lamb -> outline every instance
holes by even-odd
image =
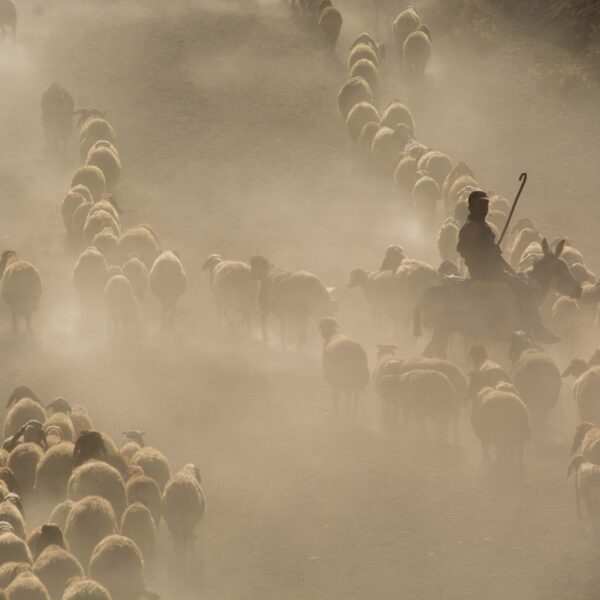
[[[218,314],[218,324],[221,325],[222,318],[224,317],[229,326],[233,328],[233,324],[230,317],[231,311],[241,314],[241,325],[245,325],[249,333],[251,332],[251,319],[256,303],[259,285],[258,281],[253,277],[250,265],[239,261],[224,260],[218,255],[210,255],[202,267],[210,272],[211,287]]]
[[[69,140],[72,134],[72,117],[74,106],[74,102],[72,97],[66,89],[58,82],[53,82],[43,94],[41,102],[42,120],[46,140],[55,148],[61,149],[66,152]]]
[[[75,468],[68,482],[67,488],[69,500],[79,500],[88,496],[99,496],[109,501],[113,508],[117,519],[121,518],[126,506],[125,484],[118,470],[104,462],[95,460],[91,460]]]
[[[84,565],[88,565],[95,547],[107,536],[118,533],[118,525],[114,511],[109,501],[100,496],[92,495],[81,499],[73,505],[67,517],[65,529],[65,536],[71,551],[80,561]]]
[[[404,125],[409,128],[413,135],[415,131],[415,123],[411,112],[408,107],[399,100],[396,99],[390,102],[382,114],[379,123],[380,127],[389,127],[393,129],[400,125]]]
[[[121,333],[125,334],[136,335],[138,326],[139,304],[134,295],[132,287],[128,279],[123,274],[117,274],[109,279],[104,288],[103,296],[109,319],[109,329],[115,336]]]
[[[349,134],[352,141],[357,141],[360,132],[365,125],[370,122],[380,122],[380,116],[376,108],[369,102],[362,101],[355,104],[348,113],[346,120],[346,126]]]
[[[404,125],[399,123],[394,129],[387,127],[380,127],[373,139],[371,149],[375,165],[376,165],[381,173],[387,176],[393,174],[398,162],[398,157],[411,137],[411,131]]]
[[[26,330],[28,334],[32,334],[31,320],[33,312],[38,308],[43,289],[41,277],[36,267],[21,258],[12,250],[7,250],[0,256],[0,276],[2,287],[2,297],[11,310],[12,322],[12,331],[15,336],[18,332],[18,317],[24,317],[26,324]]]
[[[320,12],[318,24],[326,39],[332,51],[334,50],[340,33],[343,22],[343,20],[340,12],[332,6],[327,6]]]
[[[424,30],[417,30],[410,33],[407,37],[403,45],[403,66],[408,77],[418,81],[423,79],[425,75],[425,70],[431,54],[431,42],[430,38]]]
[[[32,420],[36,420],[40,422],[46,421],[47,417],[47,413],[39,401],[28,397],[25,397],[18,400],[14,405],[10,405],[12,401],[10,399],[8,404],[9,411],[4,419],[3,436],[5,439],[16,434],[26,423]]]
[[[109,147],[96,146],[91,148],[87,156],[86,165],[98,167],[102,172],[105,178],[107,191],[111,191],[119,179],[121,172],[121,163],[117,154]]]
[[[561,374],[558,368],[551,358],[534,346],[530,339],[517,333],[511,336],[509,348],[509,353],[513,365],[511,375],[512,381],[519,392],[520,396],[527,407],[533,421],[539,423],[544,421],[552,408],[558,403],[561,385]]]
[[[299,332],[299,345],[305,343],[307,322],[309,317],[320,318],[335,313],[338,305],[332,297],[333,288],[327,289],[316,275],[305,271],[289,271],[274,266],[263,256],[253,256],[249,262],[253,276],[260,282],[258,301],[261,312],[261,322],[263,342],[267,343],[268,339],[266,327],[267,316],[273,312],[280,324],[282,348],[286,349],[286,330],[289,324],[296,325]]]
[[[392,28],[393,36],[396,43],[399,58],[402,61],[404,45],[409,35],[417,29],[421,22],[419,17],[415,10],[411,7],[398,14],[393,23]]]
[[[37,492],[41,493],[45,496],[57,498],[64,497],[66,492],[67,484],[72,472],[73,466],[73,455],[74,443],[66,441],[57,444],[48,449],[46,453],[41,457],[36,467],[36,471],[35,488]]]
[[[23,572],[14,578],[10,585],[5,590],[7,600],[50,600],[51,597],[43,584],[36,575],[30,572]]]
[[[350,70],[349,75],[350,78],[360,77],[366,81],[373,95],[375,96],[378,87],[379,71],[376,65],[368,59],[361,59],[356,61]]]
[[[108,265],[104,256],[97,248],[90,246],[81,253],[73,270],[72,281],[79,298],[80,309],[82,317],[89,317],[97,309],[107,281],[108,273]]]
[[[447,261],[456,264],[458,260],[458,253],[456,249],[458,242],[459,227],[456,221],[451,218],[447,218],[442,224],[438,233],[437,240],[437,245],[440,256],[443,261]]]
[[[134,542],[128,538],[120,535],[111,535],[102,540],[95,548],[91,559],[89,569],[91,577],[105,587],[109,592],[113,600],[131,600],[138,599],[145,589],[144,578],[144,564],[141,552]]]
[[[203,518],[206,511],[206,503],[201,484],[200,474],[196,466],[192,464],[187,464],[166,483],[162,498],[164,519],[173,538],[175,547],[175,551],[180,560],[184,561],[192,555],[196,529]]]
[[[122,262],[126,261],[131,254],[137,254],[144,263],[148,269],[150,269],[159,253],[159,245],[158,238],[149,225],[142,224],[129,229],[123,233],[119,241],[119,257]]]
[[[95,200],[99,200],[102,194],[106,193],[106,179],[102,171],[98,167],[91,165],[87,165],[77,169],[74,174],[71,183],[71,187],[81,184],[88,188],[94,199]]]
[[[363,347],[356,341],[338,333],[339,326],[336,320],[330,317],[326,317],[319,322],[319,329],[324,341],[322,360],[323,376],[330,388],[333,401],[334,411],[337,415],[339,396],[346,397],[348,415],[355,416],[357,409],[360,395],[364,390],[369,380],[369,374],[367,354]]]
[[[141,551],[144,557],[149,557],[152,553],[156,544],[157,534],[155,522],[148,508],[140,502],[134,502],[127,507],[122,517],[121,524],[121,534],[128,537],[135,542]]]
[[[134,294],[140,305],[143,303],[147,295],[149,288],[149,274],[145,264],[137,254],[131,254],[121,267],[123,273],[130,283]]]
[[[594,530],[598,527],[600,514],[600,506],[598,501],[600,490],[600,466],[586,461],[582,455],[575,455],[568,466],[567,477],[574,471],[576,475],[575,485],[577,513],[580,520],[582,520],[583,516],[581,508],[581,502],[582,498],[586,509],[587,516]]]
[[[61,600],[64,591],[69,580],[75,577],[80,577],[84,575],[84,571],[79,561],[66,550],[56,545],[49,545],[41,554],[34,563],[33,572],[39,579],[47,590],[53,600]]]
[[[146,475],[154,479],[162,492],[166,483],[171,477],[171,468],[169,462],[162,452],[152,447],[146,446],[135,453],[131,460],[131,465],[141,467]]]
[[[8,562],[23,562],[31,565],[33,562],[29,548],[24,540],[15,535],[10,524],[5,524],[0,530],[0,566]]]
[[[86,119],[80,131],[80,156],[83,160],[87,156],[90,150],[95,143],[102,140],[107,141],[114,145],[116,140],[116,133],[110,124],[101,116],[96,115],[91,118]]]
[[[16,39],[17,13],[16,5],[14,0],[0,0],[0,29],[2,32],[3,44],[6,39],[6,27],[12,31],[12,42],[15,43]]]
[[[581,421],[590,422],[596,424],[600,424],[600,366],[593,366],[589,367],[587,363],[580,359],[573,359],[568,367],[562,374],[563,379],[572,374],[576,379],[573,388],[573,396],[578,406],[579,416]]]
[[[492,461],[490,447],[495,447],[497,464],[508,463],[515,458],[520,472],[523,470],[523,462],[524,446],[530,439],[531,433],[528,409],[520,398],[513,393],[488,387],[484,387],[475,397],[472,404],[471,421],[475,433],[481,442],[484,464],[491,465]]]
[[[90,579],[77,578],[70,580],[65,590],[62,600],[112,600],[110,594],[106,588],[94,580]]]
[[[363,77],[356,76],[347,80],[340,89],[337,96],[337,101],[338,109],[345,121],[349,113],[354,106],[361,102],[365,102],[372,106],[373,98],[371,89],[368,83]]]
[[[34,489],[37,465],[41,459],[44,453],[38,444],[31,442],[24,442],[15,447],[10,454],[7,465],[14,474],[20,491],[24,495],[31,493]]]
[[[426,423],[428,419],[434,422],[438,430],[438,441],[445,441],[448,426],[452,421],[453,425],[455,444],[458,440],[457,428],[459,411],[459,403],[455,389],[449,378],[437,370],[423,369],[417,368],[398,375],[384,375],[382,382],[382,400],[390,408],[389,412],[394,420],[399,406],[404,416],[405,420],[414,415],[421,435],[426,436]]]
[[[361,43],[354,46],[350,51],[347,64],[349,72],[354,64],[358,61],[362,59],[368,60],[377,67],[379,68],[380,62],[378,53],[372,46],[366,43]]]
[[[156,259],[150,271],[149,278],[149,286],[151,291],[160,300],[162,311],[161,326],[173,328],[175,319],[176,309],[177,303],[187,288],[188,279],[179,256],[175,251],[163,251]]]

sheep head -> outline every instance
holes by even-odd
[[[91,459],[97,459],[106,461],[108,457],[108,453],[101,434],[97,431],[84,430],[80,434],[75,443],[73,452],[74,466],[76,467]]]
[[[327,340],[339,330],[339,325],[335,318],[331,317],[324,317],[319,323],[319,330],[323,338]]]
[[[62,413],[70,415],[72,411],[71,407],[68,401],[64,397],[60,397],[55,398],[52,402],[47,405],[47,408],[52,410],[53,413]]]
[[[125,436],[126,441],[131,441],[136,443],[142,447],[145,447],[144,437],[147,433],[137,430],[129,430],[121,433]]]
[[[352,289],[356,287],[363,286],[367,283],[368,279],[368,272],[363,269],[358,268],[351,271],[350,275],[350,279],[348,285],[349,288]]]
[[[202,270],[208,270],[212,274],[214,268],[224,259],[218,254],[210,254],[202,266]]]
[[[268,273],[272,266],[268,259],[263,256],[259,255],[255,255],[250,258],[249,262],[251,269],[252,274],[259,280],[263,280],[267,277]]]
[[[44,524],[41,529],[41,533],[37,541],[36,548],[36,553],[38,557],[45,548],[51,545],[56,545],[64,549],[65,545],[63,534],[59,526],[53,523]]]
[[[406,254],[404,250],[401,246],[395,245],[390,245],[386,250],[383,261],[380,268],[380,271],[395,271],[406,258]]]
[[[562,378],[565,378],[571,375],[577,378],[581,375],[588,369],[588,365],[585,360],[577,358],[571,360],[571,364],[562,372]]]
[[[24,398],[29,398],[40,404],[42,404],[40,400],[33,391],[27,386],[23,385],[19,385],[14,389],[9,398],[7,402],[7,408],[9,408],[14,404],[20,400]]]

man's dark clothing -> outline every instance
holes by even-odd
[[[469,216],[467,221],[460,231],[457,250],[463,258],[472,279],[481,280],[501,280],[505,270],[505,264],[499,248],[496,244],[494,232],[485,220],[476,220]]]

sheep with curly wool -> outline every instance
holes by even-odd
[[[20,398],[14,405],[9,406],[9,410],[4,420],[3,435],[5,439],[16,434],[26,423],[32,420],[43,422],[47,419],[47,414],[44,408],[39,401],[28,397]]]
[[[158,527],[160,523],[162,512],[162,508],[161,491],[156,480],[145,474],[142,468],[137,466],[130,469],[131,473],[126,484],[126,494],[128,506],[137,502],[142,504],[148,508],[154,520],[156,527]]]
[[[37,466],[44,454],[43,449],[37,444],[33,442],[24,442],[16,446],[10,454],[7,465],[13,473],[18,484],[19,489],[24,496],[34,491],[36,472]]]
[[[18,318],[23,317],[26,323],[26,330],[28,334],[32,333],[31,321],[33,312],[38,308],[43,289],[42,282],[38,269],[30,263],[22,259],[12,249],[2,253],[0,260],[0,273],[2,297],[10,309],[12,321],[12,331],[15,336],[18,332]]]
[[[4,525],[0,523],[0,548],[0,566],[8,562],[24,562],[29,564],[33,564],[33,562],[30,551],[25,541],[16,535],[9,524]]]
[[[91,577],[105,587],[110,593],[113,600],[137,600],[145,590],[144,575],[144,562],[141,552],[135,543],[127,537],[119,535],[112,535],[103,539],[95,548],[90,561],[89,571]]]
[[[368,85],[374,99],[376,100],[379,82],[379,70],[376,64],[365,58],[361,58],[355,62],[349,72],[350,79],[358,77],[363,79]]]
[[[203,269],[208,270],[210,275],[210,283],[213,296],[217,310],[219,327],[224,317],[230,328],[234,328],[234,324],[231,319],[232,312],[241,316],[240,326],[246,326],[247,331],[251,334],[251,318],[256,306],[259,283],[253,275],[250,265],[240,261],[224,260],[218,255],[210,255],[204,264]]]
[[[38,560],[37,559],[48,546],[55,545],[63,549],[67,549],[63,534],[61,528],[55,523],[46,523],[39,526],[32,531],[27,538],[27,544],[32,554],[34,561]]]
[[[48,449],[45,454],[41,457],[36,467],[36,477],[35,488],[37,492],[42,494],[46,497],[55,498],[63,498],[66,494],[67,484],[72,472],[74,466],[73,455],[74,444],[70,441],[65,441],[57,444]]]
[[[339,326],[335,318],[328,317],[321,319],[319,329],[324,341],[322,359],[323,376],[331,391],[334,413],[338,413],[338,404],[340,397],[346,400],[347,413],[352,416],[356,415],[360,396],[363,392],[370,378],[368,366],[367,353],[360,343],[339,333]]]
[[[194,542],[197,528],[203,518],[206,511],[206,503],[198,468],[192,464],[187,464],[169,480],[165,486],[162,499],[163,511],[163,516],[174,542],[176,555],[183,561],[192,558]]]

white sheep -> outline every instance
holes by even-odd
[[[352,78],[360,77],[366,81],[374,98],[376,98],[377,94],[379,77],[379,70],[376,64],[365,58],[355,61],[349,72],[349,77]]]
[[[37,444],[33,442],[24,442],[16,446],[9,456],[7,465],[13,473],[17,481],[20,492],[24,495],[32,492],[34,489],[36,474],[36,468],[44,453],[43,449]]]
[[[73,505],[66,520],[65,531],[65,538],[72,553],[80,560],[83,565],[88,565],[95,547],[101,540],[110,535],[118,533],[118,525],[114,511],[109,501],[102,497],[92,495],[81,499]]]
[[[20,258],[14,251],[9,250],[2,253],[0,260],[0,275],[2,291],[2,297],[11,310],[12,326],[12,331],[15,336],[18,332],[18,317],[24,317],[26,324],[26,330],[29,335],[32,331],[31,322],[33,312],[38,308],[43,288],[39,271],[30,263]]]
[[[394,175],[394,180],[397,186],[404,194],[408,195],[412,190],[416,181],[417,167],[417,163],[416,159],[410,156],[403,155],[398,162],[395,168]]]
[[[90,150],[87,155],[87,160],[85,164],[98,167],[104,175],[106,182],[106,187],[107,191],[111,191],[119,179],[121,172],[121,162],[117,153],[113,151],[110,147],[97,146],[98,141]]]
[[[394,173],[397,165],[399,156],[412,135],[407,126],[400,124],[392,128],[385,126],[380,126],[377,131],[373,139],[371,150],[374,164],[383,175],[388,176]]]
[[[96,142],[103,140],[109,142],[114,145],[116,141],[116,135],[114,129],[103,116],[95,114],[85,120],[80,130],[80,157],[84,159]]]
[[[174,324],[177,304],[180,298],[187,289],[188,279],[179,256],[176,252],[170,251],[163,251],[156,259],[150,271],[149,278],[149,286],[152,293],[157,297],[161,304],[162,313],[161,320],[162,326],[172,328]]]
[[[253,256],[249,262],[253,275],[260,283],[258,301],[261,312],[261,323],[263,340],[266,344],[268,338],[266,324],[267,316],[272,313],[279,321],[282,346],[285,350],[287,338],[287,328],[291,325],[296,327],[298,331],[298,342],[302,346],[306,339],[307,322],[309,317],[320,318],[337,313],[337,304],[332,296],[333,289],[325,287],[317,275],[304,271],[290,271],[279,268],[271,264],[269,260],[262,256]]]
[[[415,123],[414,118],[409,108],[404,103],[397,99],[391,101],[383,112],[380,119],[379,124],[382,127],[389,127],[393,129],[400,125],[404,125],[408,127],[414,136],[415,130]]]
[[[367,354],[364,348],[356,341],[338,333],[339,326],[336,320],[330,317],[326,317],[319,322],[319,329],[324,341],[322,357],[323,376],[331,391],[334,411],[337,415],[339,396],[346,398],[348,414],[354,416],[357,410],[359,399],[369,380],[369,374]]]
[[[92,206],[86,218],[82,233],[84,242],[89,245],[93,243],[94,237],[104,229],[107,228],[111,230],[116,237],[120,236],[120,227],[118,215],[116,219],[112,211],[108,210],[105,203],[98,202]]]
[[[62,202],[61,209],[61,214],[66,231],[69,236],[73,236],[73,215],[78,207],[86,202],[86,198],[79,192],[71,189],[65,196]]]
[[[118,260],[117,256],[118,250],[118,244],[119,238],[113,229],[109,227],[104,227],[101,231],[95,234],[92,240],[92,246],[99,250],[105,258],[108,265],[114,265]]]
[[[30,551],[25,541],[17,536],[13,531],[5,531],[6,527],[5,528],[0,529],[0,566],[8,562],[24,562],[31,565],[33,562]]]
[[[164,489],[162,501],[164,519],[173,538],[177,556],[183,561],[190,559],[192,555],[196,529],[203,518],[206,511],[206,502],[202,488],[200,475],[196,466],[192,464],[187,464],[167,482]]]
[[[14,578],[10,585],[4,590],[7,600],[50,600],[51,597],[43,584],[37,576],[30,572],[23,572]]]
[[[584,518],[581,508],[582,499],[586,509],[587,517],[595,532],[600,522],[600,466],[587,461],[582,455],[575,455],[568,466],[567,477],[574,471],[576,476],[575,485],[577,514],[580,520]]]
[[[370,45],[366,43],[361,43],[354,46],[350,51],[347,63],[349,71],[358,60],[364,59],[368,60],[378,68],[380,64],[380,59],[377,51]]]
[[[132,473],[126,483],[126,495],[128,505],[138,502],[141,503],[148,508],[152,516],[157,527],[159,526],[162,513],[162,508],[161,491],[156,480],[145,474],[141,467],[136,466],[131,468]]]
[[[150,269],[159,253],[159,244],[157,236],[149,225],[142,224],[125,231],[119,240],[119,244],[118,249],[121,262],[125,262],[132,254],[137,254],[149,270]]]
[[[364,126],[368,123],[372,122],[379,123],[380,119],[379,113],[372,103],[365,101],[361,101],[354,105],[349,112],[346,118],[346,126],[349,134],[352,141],[357,141],[359,135]]]
[[[241,317],[240,327],[245,325],[250,334],[251,332],[251,318],[256,306],[259,283],[253,276],[250,265],[240,261],[223,260],[219,255],[210,255],[202,267],[210,272],[211,288],[217,310],[219,327],[224,317],[230,327],[234,329],[234,324],[231,319],[231,312],[238,313]]]
[[[39,400],[29,397],[22,397],[16,400],[13,398],[9,399],[7,406],[9,410],[4,420],[3,435],[5,439],[16,434],[26,423],[32,420],[38,421],[42,423],[47,420],[47,415],[46,411]]]
[[[19,509],[11,499],[7,498],[0,502],[0,522],[5,522],[10,523],[15,534],[22,539],[26,539],[25,524],[24,518]]]
[[[52,511],[47,522],[56,524],[60,529],[64,531],[69,514],[75,504],[72,500],[68,499],[56,505]]]

